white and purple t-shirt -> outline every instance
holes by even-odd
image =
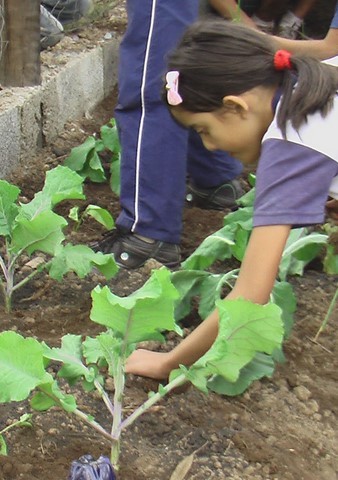
[[[263,139],[261,152],[256,175],[256,196],[253,222],[254,226],[275,225],[284,225],[301,226],[322,223],[325,217],[325,205],[328,196],[338,199],[338,93],[335,98],[333,107],[325,118],[318,112],[308,116],[307,122],[301,126],[298,132],[288,122],[285,139],[277,126],[276,115]]]

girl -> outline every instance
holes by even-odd
[[[198,132],[207,148],[225,150],[245,164],[258,163],[256,175],[256,196],[253,222],[254,226],[237,282],[227,298],[232,299],[240,297],[262,305],[268,302],[285,245],[291,228],[323,222],[327,197],[338,198],[338,143],[336,139],[338,131],[338,77],[336,68],[319,62],[315,59],[292,55],[284,50],[275,51],[271,38],[246,27],[216,20],[197,23],[189,28],[175,51],[171,55],[167,77],[166,99],[173,117],[181,124]],[[174,349],[166,354],[138,349],[128,359],[126,372],[160,379],[165,378],[169,372],[180,364],[191,365],[210,348],[218,333],[218,315],[215,311]]]

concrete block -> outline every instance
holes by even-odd
[[[0,111],[0,136],[1,140],[0,155],[0,178],[4,178],[9,174],[11,170],[17,167],[20,159],[21,145],[21,130],[20,111],[20,107],[16,105],[3,111]]]
[[[11,89],[0,93],[0,156],[0,178],[3,178],[21,163],[26,169],[29,156],[34,155],[42,147],[54,140],[64,129],[66,122],[78,119],[92,110],[113,91],[117,82],[117,62],[119,39],[117,37],[91,50],[83,53],[72,59],[54,75],[50,76],[39,87],[29,87],[21,89]]]
[[[103,77],[104,81],[104,97],[106,98],[113,90],[117,84],[117,72],[118,58],[120,39],[116,38],[108,42],[104,43],[102,47],[103,51],[103,68],[104,73]]]
[[[44,144],[42,132],[42,111],[41,107],[42,101],[42,90],[38,88],[34,88],[30,93],[26,101],[22,105],[20,110],[21,112],[21,142],[20,140],[21,148],[20,157],[26,161],[30,157],[32,153],[42,148]]]
[[[102,48],[100,47],[92,51],[84,53],[77,59],[72,61],[61,70],[57,76],[46,84],[43,89],[42,101],[43,121],[43,132],[45,140],[47,144],[55,138],[64,127],[65,123],[69,120],[77,118],[93,108],[93,107],[104,99],[103,76]]]

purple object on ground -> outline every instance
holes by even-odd
[[[116,478],[112,465],[107,457],[101,456],[96,460],[90,455],[85,455],[76,460],[72,462],[68,480],[116,480]]]

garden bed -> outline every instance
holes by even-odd
[[[278,365],[273,378],[255,382],[244,395],[231,398],[211,394],[207,396],[191,387],[184,392],[171,395],[139,419],[122,438],[121,480],[156,480],[169,479],[177,464],[185,457],[196,451],[187,479],[294,480],[335,480],[338,471],[337,420],[338,413],[337,360],[338,338],[336,309],[318,343],[313,343],[313,338],[324,318],[337,286],[337,277],[330,277],[318,270],[308,268],[303,276],[290,279],[297,293],[298,303],[295,328],[285,347],[286,363]],[[101,454],[109,455],[109,445],[76,420],[55,408],[45,413],[34,413],[32,427],[14,429],[6,435],[9,451],[9,457],[0,457],[0,478],[7,480],[57,480],[66,479],[71,461],[88,452],[95,457]],[[12,314],[0,313],[1,329],[13,329],[25,336],[32,336],[58,347],[61,337],[67,333],[94,335],[101,329],[89,319],[91,289],[102,280],[96,273],[81,281],[71,274],[60,284],[42,274],[14,297]],[[110,119],[115,99],[113,95],[96,110],[92,117],[68,125],[64,134],[32,160],[31,174],[16,172],[10,180],[20,186],[23,196],[29,199],[41,189],[44,179],[43,172],[60,164],[73,146],[78,145]],[[223,213],[187,208],[184,215],[184,234],[182,244],[184,256],[192,252],[207,235],[222,226]],[[149,276],[150,268],[144,267],[132,272],[122,270],[108,284],[117,295],[125,295],[140,287]],[[125,409],[129,411],[146,399],[148,391],[157,389],[156,381],[128,376]],[[99,204],[107,208],[116,216],[119,210],[118,199],[112,194],[108,185],[86,183],[86,202]],[[94,393],[84,395],[80,390],[76,393],[78,404],[108,427],[109,421],[102,409],[102,402]],[[69,230],[67,235],[72,241],[87,243],[99,236],[101,231],[95,222],[88,222],[76,233]],[[31,411],[28,404],[1,405],[3,423],[17,419],[22,413]],[[186,324],[186,333],[199,323],[198,315],[193,313]],[[171,348],[179,340],[171,334],[165,348]],[[112,392],[113,385],[107,380],[108,391]]]
[[[321,265],[312,263],[301,277],[290,278],[298,299],[295,326],[284,348],[286,363],[278,364],[273,377],[254,382],[245,394],[235,397],[227,397],[214,394],[205,395],[192,387],[167,397],[140,418],[122,437],[121,467],[118,480],[169,480],[177,464],[194,452],[194,459],[185,478],[189,480],[215,479],[225,480],[338,480],[338,351],[337,306],[317,343],[313,339],[325,316],[337,287],[337,276],[328,276],[321,271]],[[9,456],[0,456],[0,480],[66,480],[71,462],[85,454],[109,456],[110,446],[106,441],[63,411],[53,408],[45,413],[33,412],[32,427],[15,428],[5,435]],[[70,274],[59,284],[42,273],[13,297],[13,311],[9,315],[0,307],[1,330],[14,330],[25,336],[33,336],[51,346],[59,346],[61,337],[67,333],[95,336],[102,328],[89,319],[91,304],[90,292],[98,283],[105,284],[101,276],[95,273],[82,280]],[[86,118],[67,124],[64,133],[31,160],[30,168],[17,171],[8,180],[20,187],[22,196],[30,200],[43,185],[45,172],[62,163],[72,148],[100,129],[111,118],[116,98],[114,93]],[[187,208],[184,213],[184,227],[182,247],[184,257],[188,256],[206,236],[222,226],[224,213]],[[127,295],[141,286],[150,275],[150,265],[131,272],[122,270],[108,283],[112,291],[120,296]],[[146,399],[149,391],[157,389],[157,382],[129,375],[124,409],[128,413]],[[119,211],[118,198],[112,194],[108,184],[85,183],[86,202],[108,208],[115,218]],[[75,389],[77,403],[87,413],[92,413],[108,429],[111,421],[102,408],[102,402],[95,393],[84,394],[81,389]],[[77,232],[69,228],[66,240],[88,244],[103,232],[96,222],[87,221]],[[27,402],[1,405],[0,430],[24,413],[32,411]],[[183,324],[186,334],[199,323],[198,315],[195,310]],[[171,333],[165,346],[153,344],[152,348],[171,348],[180,340]],[[107,378],[105,387],[113,395],[113,383]],[[216,269],[226,271],[230,265],[218,263]],[[69,202],[59,208],[65,214],[70,206]]]

